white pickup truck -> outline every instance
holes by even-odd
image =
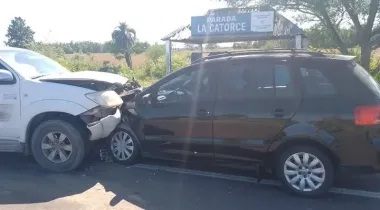
[[[5,47],[0,49],[0,152],[22,152],[33,155],[37,162],[45,169],[61,172],[74,169],[80,165],[89,148],[91,141],[102,139],[108,136],[115,128],[121,119],[120,108],[123,102],[118,91],[127,82],[127,78],[111,73],[85,71],[81,72],[70,72],[59,64],[51,59],[33,51],[22,49]]]

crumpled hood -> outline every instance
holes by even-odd
[[[56,74],[43,77],[41,80],[90,80],[106,82],[111,83],[119,83],[123,84],[126,83],[128,79],[119,75],[105,72],[89,71],[81,71],[77,72],[72,72],[64,74]]]
[[[58,83],[86,88],[93,90],[100,91],[108,89],[116,85],[123,85],[129,80],[122,76],[115,74],[105,72],[89,71],[80,71],[78,72],[72,72],[64,74],[58,74],[50,75],[43,77],[39,79],[41,81]]]

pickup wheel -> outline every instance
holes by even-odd
[[[315,147],[309,146],[294,146],[287,149],[281,153],[277,161],[277,165],[276,170],[279,178],[290,192],[300,196],[313,197],[323,195],[329,190],[333,183],[334,177],[334,170],[332,162],[327,155]]]
[[[31,141],[31,145],[32,153],[37,162],[44,168],[54,172],[66,172],[77,168],[83,161],[85,153],[85,140],[81,134],[82,133],[71,124],[61,120],[50,120],[44,122],[35,129]]]
[[[133,132],[132,130],[128,129],[117,128],[109,137],[108,142],[109,153],[115,162],[127,165],[132,164],[136,162],[138,157],[139,157],[140,151],[139,144],[136,136]]]

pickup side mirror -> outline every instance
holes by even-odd
[[[13,76],[12,73],[7,70],[1,69],[0,70],[0,84],[14,84],[14,80],[15,81]]]

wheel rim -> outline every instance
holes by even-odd
[[[51,132],[44,136],[41,144],[41,148],[44,155],[48,160],[54,163],[61,163],[65,162],[70,158],[72,154],[73,146],[71,140],[64,134],[60,132]]]
[[[112,138],[111,141],[111,150],[115,158],[122,161],[128,160],[132,155],[134,150],[134,144],[131,136],[127,133],[123,131],[118,131],[120,132],[115,133]]]
[[[291,155],[285,162],[284,167],[284,173],[287,181],[291,186],[297,190],[301,191],[308,192],[314,191],[321,187],[325,180],[326,173],[325,168],[322,162],[315,156],[311,154],[302,152]]]

